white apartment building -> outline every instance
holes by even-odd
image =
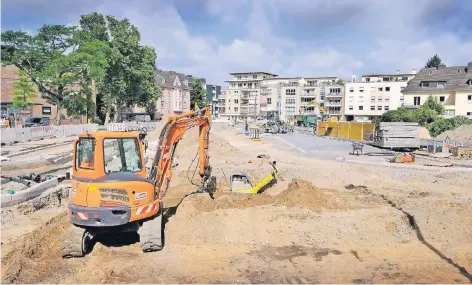
[[[228,89],[225,92],[225,114],[221,113],[221,116],[228,116],[232,118],[237,118],[242,119],[243,117],[258,118],[265,117],[265,113],[267,110],[267,101],[265,97],[261,99],[260,86],[263,79],[276,77],[278,75],[264,72],[246,72],[244,73],[230,73],[234,79],[226,81],[229,85]]]
[[[371,121],[374,117],[379,116],[390,110],[394,110],[402,106],[404,100],[402,92],[410,80],[415,77],[416,72],[401,74],[397,70],[397,74],[379,74],[363,75],[361,81],[358,83],[353,75],[353,81],[345,84],[345,98],[344,111],[346,121]]]
[[[319,114],[318,108],[311,101],[315,101],[321,106],[325,108],[329,117],[334,116],[342,117],[342,106],[344,90],[344,85],[338,84],[340,80],[338,77],[325,77],[313,78],[293,77],[287,78],[276,77],[264,79],[261,85],[261,94],[267,97],[267,111],[279,111],[281,120],[288,121],[296,115],[311,114],[315,113]]]

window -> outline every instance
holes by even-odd
[[[371,96],[371,102],[375,102],[375,96]]]
[[[237,76],[237,79],[241,79],[241,76]]]
[[[467,97],[468,103],[472,103],[472,95],[468,95]]]
[[[350,88],[350,92],[354,92],[354,88]]]
[[[404,100],[404,96],[402,94],[400,97],[400,101],[403,102]]]
[[[235,99],[234,102],[236,104],[238,104],[239,100],[237,99]]]
[[[360,87],[359,90],[359,92],[364,92],[364,87]]]
[[[467,112],[467,116],[472,116],[472,112]]]
[[[94,161],[95,143],[95,139],[88,139],[80,138],[76,145],[76,151],[75,164],[76,170],[77,168],[90,169],[94,169]]]
[[[385,77],[384,76],[383,81],[391,81],[391,78],[387,77]]]
[[[377,106],[377,110],[382,110],[382,106]]]
[[[271,98],[267,98],[267,104],[271,104]]]
[[[390,87],[385,87],[385,91],[390,91]]]
[[[286,95],[289,96],[294,96],[295,94],[295,89],[286,89]]]
[[[446,115],[455,116],[455,110],[445,110],[445,113]]]
[[[42,107],[42,114],[45,115],[51,115],[51,107]]]
[[[359,110],[363,110],[363,106],[359,106],[359,108],[358,106]]]
[[[407,81],[408,79],[408,77],[402,77],[402,81]]]
[[[353,105],[349,105],[349,110],[353,110]]]
[[[445,101],[445,96],[440,96],[439,99],[440,102],[444,103]]]
[[[238,87],[242,87],[242,84],[240,83],[239,82]]]
[[[379,86],[378,91],[383,91],[383,89],[384,88],[380,87]]]
[[[293,106],[287,106],[286,109],[285,108],[287,114],[294,114],[295,112],[295,107]]]
[[[421,105],[421,97],[417,96],[415,96],[414,99],[414,105],[417,106]]]
[[[136,172],[141,171],[142,167],[141,162],[140,152],[140,148],[138,140],[134,138],[112,138],[108,139],[104,139],[104,147],[105,169],[105,173],[122,172]]]
[[[377,99],[380,103],[383,99],[383,98],[379,96]]]
[[[253,75],[253,79],[257,79],[257,75]]]
[[[371,106],[370,108],[371,110],[375,110],[375,106]]]
[[[401,87],[400,90],[402,93],[403,91],[405,88],[406,87]]]
[[[359,96],[358,101],[362,101],[360,102],[364,101],[364,97],[363,96]]]
[[[389,106],[384,106],[384,110],[387,111],[389,110]]]
[[[384,100],[384,101],[389,102],[389,97],[385,97]]]
[[[246,86],[246,83],[244,83],[243,86]]]
[[[234,111],[237,112],[238,112],[239,108],[238,107],[234,107]]]
[[[365,78],[366,83],[367,82],[370,82],[370,78]]]
[[[286,100],[286,104],[295,104],[295,98],[289,98],[287,99]]]
[[[371,92],[376,92],[377,90],[377,88],[375,87],[371,87]]]

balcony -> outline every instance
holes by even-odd
[[[343,94],[341,93],[328,93],[324,96],[327,97],[335,97],[342,98],[343,96]]]
[[[337,102],[329,101],[331,102],[327,102],[326,101],[325,106],[330,107],[338,107],[342,106],[342,103],[341,102]]]

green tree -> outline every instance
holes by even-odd
[[[374,123],[383,122],[414,122],[416,121],[415,116],[415,112],[412,110],[402,107],[399,108],[395,110],[388,111],[381,116],[377,117],[373,120]]]
[[[436,98],[430,95],[425,102],[421,107],[423,108],[427,108],[433,110],[439,115],[443,115],[445,112],[444,106],[439,102],[438,98]]]
[[[199,108],[202,108],[208,105],[207,102],[206,98],[205,98],[207,93],[205,89],[203,88],[202,81],[199,79],[195,79],[190,93],[190,99],[191,109],[193,110],[195,109],[195,105],[198,105]]]
[[[33,106],[31,99],[38,97],[34,89],[34,85],[29,79],[29,78],[25,72],[20,70],[19,75],[19,79],[13,83],[13,107],[19,109],[23,112],[24,110],[29,108]]]
[[[440,65],[443,64],[442,60],[436,53],[433,57],[429,58],[425,66],[425,68],[436,68]]]
[[[31,36],[21,31],[7,31],[2,34],[2,43],[1,48],[3,65],[13,64],[26,73],[37,86],[43,97],[50,103],[56,105],[57,109],[56,121],[59,122],[61,110],[66,107],[66,102],[74,101],[69,98],[78,94],[77,90],[92,78],[99,78],[104,75],[104,70],[107,64],[104,55],[106,46],[99,41],[83,41],[78,35],[76,27],[68,27],[61,25],[46,25],[39,29],[37,35]]]
[[[455,116],[455,117],[447,119],[443,118],[441,118],[432,123],[427,127],[432,137],[436,137],[440,134],[448,130],[452,130],[462,125],[467,124],[472,124],[472,119],[470,119],[464,116]]]
[[[155,79],[156,73],[155,64],[157,57],[153,48],[140,45],[140,34],[137,28],[133,25],[127,19],[119,20],[112,16],[107,16],[97,13],[92,13],[87,15],[82,16],[80,22],[80,35],[83,40],[98,40],[106,43],[109,49],[106,55],[106,59],[108,64],[103,81],[97,85],[97,100],[102,107],[100,111],[103,112],[101,116],[107,124],[113,111],[115,114],[115,122],[120,116],[121,107],[128,106],[128,107],[136,105],[140,107],[145,107],[154,102],[161,96],[162,92],[155,84]]]

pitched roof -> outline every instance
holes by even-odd
[[[270,73],[258,71],[259,72],[242,72],[230,73],[230,75],[237,75],[252,74],[264,74],[274,76],[278,76],[278,75]]]
[[[189,89],[189,86],[183,83],[187,80],[185,74],[174,72],[176,71],[167,71],[157,70],[156,75],[156,83],[158,86],[165,87],[174,87],[173,83],[177,77],[181,83],[181,87],[184,89]]]
[[[472,79],[472,61],[466,66],[451,66],[453,67],[440,66],[437,68],[425,68],[421,69],[419,73],[411,80],[409,82],[407,86],[403,91],[404,93],[413,92],[425,92],[429,93],[432,91],[436,91],[441,90],[445,91],[462,90],[472,90],[472,86],[468,85],[467,82]],[[444,88],[440,89],[433,87],[421,87],[421,82],[425,81],[441,81],[446,82]]]

